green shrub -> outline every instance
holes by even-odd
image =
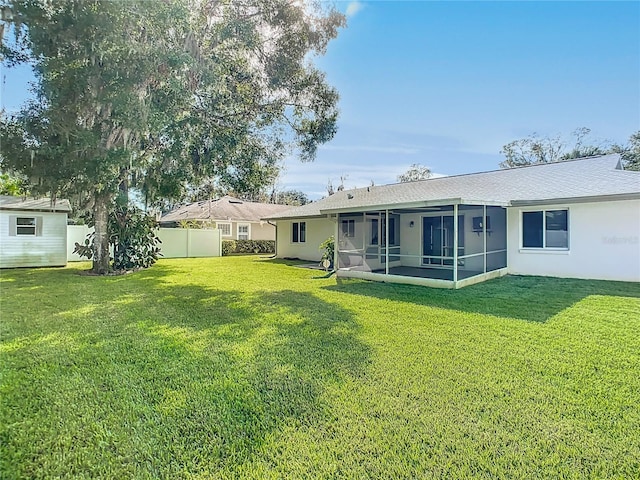
[[[157,236],[157,222],[153,216],[147,214],[137,207],[116,205],[109,213],[108,229],[109,233],[109,241],[113,256],[110,260],[110,267],[112,271],[120,272],[140,268],[148,268],[156,262],[161,253],[158,244],[162,242]],[[74,252],[81,256],[89,259],[93,259],[93,245],[95,232],[90,232],[82,245],[76,242]],[[88,226],[93,227],[94,221],[92,215],[86,218]]]
[[[237,245],[235,240],[223,240],[222,243],[222,254],[223,256],[230,255],[230,254],[235,253]]]
[[[275,241],[271,240],[223,240],[222,245],[222,255],[239,254],[264,254],[275,253]]]
[[[335,247],[335,239],[333,235],[329,237],[319,245],[319,250],[324,250],[321,259],[322,261],[329,260],[330,264],[328,269],[332,270],[333,268]]]

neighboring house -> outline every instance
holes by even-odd
[[[178,227],[181,221],[196,221],[206,223],[215,223],[216,228],[221,230],[223,240],[276,240],[276,231],[274,225],[267,222],[263,218],[281,213],[293,207],[287,205],[269,204],[243,201],[230,196],[225,196],[218,199],[201,201],[179,208],[163,216],[160,220],[161,227]]]
[[[562,162],[342,191],[319,201],[268,217],[278,225],[277,256],[319,261],[321,254],[317,246],[330,235],[335,235],[337,276],[417,284],[448,288],[457,288],[506,274],[537,275],[575,278],[629,281],[640,281],[640,172],[623,171],[619,155],[606,155]]]
[[[65,266],[67,262],[67,213],[71,210],[69,200],[58,200],[54,202],[47,198],[35,200],[22,197],[0,196],[0,268],[54,266]]]

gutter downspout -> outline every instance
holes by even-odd
[[[270,258],[272,259],[277,258],[277,250],[278,232],[277,225],[268,220],[267,219],[267,223],[275,228],[275,239],[274,254],[271,256],[266,258]]]

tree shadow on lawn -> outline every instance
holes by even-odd
[[[262,444],[282,430],[320,423],[331,417],[327,391],[354,376],[360,376],[368,364],[369,350],[358,338],[359,327],[349,311],[308,293],[289,291],[248,293],[163,283],[160,269],[145,276],[142,285],[127,285],[123,277],[101,292],[104,298],[88,312],[60,303],[57,313],[47,315],[45,333],[39,330],[46,322],[36,322],[38,328],[22,330],[22,336],[2,350],[5,375],[0,434],[6,455],[1,469],[6,476],[38,475],[37,467],[44,476],[86,475],[93,476],[181,476],[222,470],[232,473],[259,453]],[[16,289],[17,301],[35,298],[28,289]]]
[[[375,282],[362,280],[337,278],[337,285],[325,286],[321,288],[335,292],[372,297],[380,299],[404,302],[471,313],[477,313],[536,322],[544,322],[588,296],[599,295],[640,298],[640,286],[636,283],[569,279],[528,276],[507,276],[455,290],[431,288],[427,287]]]

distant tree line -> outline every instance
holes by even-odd
[[[630,170],[640,171],[640,131],[633,133],[626,144],[618,144],[607,140],[597,141],[590,137],[591,129],[582,126],[573,132],[569,140],[563,139],[560,135],[550,136],[540,136],[534,133],[524,138],[513,141],[503,146],[500,152],[506,159],[500,163],[500,168],[510,168],[529,165],[555,162],[577,158],[615,153],[621,154],[624,168]]]

